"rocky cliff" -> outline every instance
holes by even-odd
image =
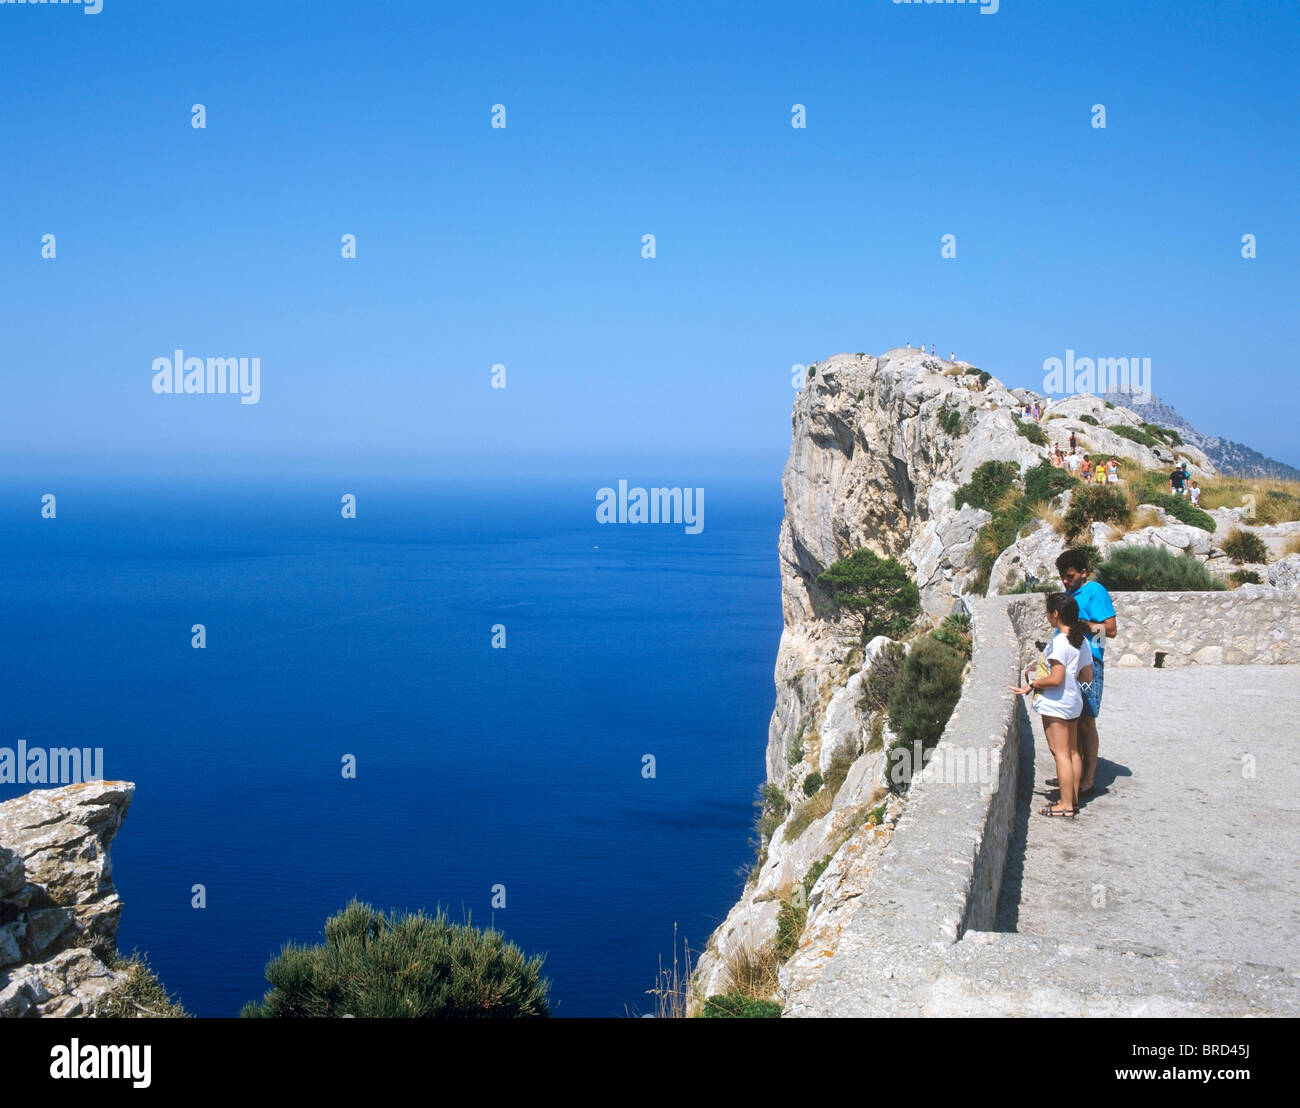
[[[125,976],[109,967],[116,957],[115,941],[122,905],[113,883],[109,846],[123,822],[135,788],[131,783],[97,781],[32,792],[0,805],[0,1017],[86,1016],[125,984]]]
[[[786,511],[778,540],[784,624],[776,666],[776,702],[769,731],[761,849],[740,899],[710,939],[691,982],[693,1011],[709,996],[737,989],[780,942],[789,950],[793,925],[800,951],[816,950],[819,965],[831,956],[906,808],[885,786],[889,725],[862,701],[864,674],[886,639],[863,645],[853,628],[839,624],[815,580],[827,567],[862,547],[900,560],[915,573],[925,617],[932,622],[966,606],[965,599],[979,583],[972,553],[989,512],[953,504],[956,490],[985,460],[1014,461],[1026,472],[1047,457],[1047,448],[1035,444],[1019,420],[1024,403],[1036,399],[1047,406],[1040,428],[1052,443],[1067,444],[1072,431],[1081,450],[1115,455],[1140,468],[1158,468],[1184,459],[1194,475],[1214,475],[1213,463],[1195,446],[1143,445],[1116,429],[1143,429],[1138,414],[1087,395],[1049,402],[1022,389],[1011,390],[967,364],[943,361],[906,348],[878,356],[839,354],[813,366],[794,404],[791,451],[782,477]],[[1002,591],[1030,576],[1055,578],[1053,561],[1065,542],[1046,521],[1034,520],[994,566],[991,591]],[[1154,512],[1147,541],[1176,545],[1178,526]],[[1098,523],[1088,537],[1102,549],[1118,536]],[[782,974],[782,990],[787,990],[803,959],[795,957]]]

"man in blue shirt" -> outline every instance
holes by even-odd
[[[1114,638],[1117,632],[1116,615],[1109,593],[1103,586],[1088,579],[1089,570],[1087,552],[1068,548],[1056,559],[1056,565],[1066,592],[1077,602],[1081,622],[1090,636],[1093,656],[1093,677],[1090,688],[1084,690],[1084,707],[1078,722],[1078,737],[1082,766],[1079,788],[1080,797],[1094,791],[1099,742],[1097,723],[1103,690],[1105,638]]]

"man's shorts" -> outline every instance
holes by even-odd
[[[1094,653],[1093,658],[1093,677],[1089,686],[1080,686],[1084,701],[1081,716],[1085,718],[1095,718],[1099,716],[1103,689],[1104,665],[1102,655]]]

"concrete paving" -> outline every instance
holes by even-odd
[[[1074,820],[1041,817],[1036,810],[1057,793],[1045,783],[1057,775],[1038,717],[1031,712],[1022,733],[1021,791],[998,911],[998,930],[1202,959],[1300,969],[1300,672],[1292,666],[1193,666],[1174,669],[1108,668],[1101,718],[1098,788]]]

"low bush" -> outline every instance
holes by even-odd
[[[135,950],[128,957],[117,953],[105,960],[110,968],[124,977],[124,981],[96,1001],[94,1015],[100,1018],[189,1018],[190,1014],[184,1008],[178,998],[173,998],[157,978],[145,955]]]
[[[1253,570],[1237,570],[1229,574],[1228,580],[1233,587],[1238,587],[1245,584],[1261,584],[1262,580],[1259,574]]]
[[[1147,502],[1163,509],[1181,522],[1211,532],[1215,532],[1216,526],[1215,519],[1202,509],[1195,507],[1185,498],[1162,492],[1142,498]]]
[[[1127,496],[1114,486],[1091,484],[1083,484],[1074,490],[1069,506],[1063,517],[1064,532],[1066,539],[1072,542],[1096,522],[1120,524],[1127,522],[1131,511]]]
[[[811,797],[823,787],[824,780],[821,774],[815,772],[810,774],[804,779],[802,787],[806,797]]]
[[[954,613],[946,617],[936,629],[931,632],[930,638],[954,650],[969,661],[972,654],[972,620],[970,614]]]
[[[1143,430],[1161,440],[1171,447],[1184,445],[1184,441],[1181,436],[1176,430],[1156,424],[1146,423]]]
[[[717,994],[707,998],[701,1012],[701,1018],[780,1018],[782,1011],[782,1004],[768,1000],[755,1000],[738,991],[726,994]]]
[[[1120,546],[1111,549],[1109,557],[1096,568],[1093,577],[1109,591],[1223,591],[1225,587],[1195,556],[1185,553],[1176,557],[1164,547]]]
[[[245,1017],[313,1018],[351,1016],[358,1018],[547,1017],[549,982],[541,976],[543,956],[529,957],[496,930],[451,923],[440,908],[433,918],[422,913],[386,915],[356,900],[325,922],[325,943],[312,946],[287,945],[265,968],[271,988],[261,1002],[248,1002],[240,1013]]]
[[[944,408],[940,421],[942,429],[950,436],[956,436],[964,432],[964,428],[961,413],[957,408]]]
[[[989,460],[980,464],[973,472],[970,479],[955,491],[955,507],[959,509],[966,504],[992,512],[997,502],[1015,483],[1019,476],[1020,468],[1018,463]]]
[[[767,782],[762,788],[759,800],[754,805],[760,810],[756,826],[756,830],[763,843],[768,840],[784,820],[790,809],[790,805],[780,788],[775,783]]]
[[[1079,481],[1065,470],[1054,466],[1045,460],[1025,473],[1024,486],[1026,499],[1033,503],[1049,502],[1066,490],[1078,485]]]
[[[889,713],[891,727],[897,737],[888,754],[890,789],[898,794],[910,785],[913,770],[912,759],[916,750],[927,751],[937,743],[960,696],[965,659],[960,653],[930,636],[916,643],[905,660],[903,670],[890,698]]]
[[[871,712],[887,712],[889,695],[901,669],[907,650],[903,643],[892,641],[884,645],[873,660],[863,681],[863,693],[859,700],[859,707]]]
[[[773,948],[773,952],[778,962],[783,964],[798,949],[798,942],[806,923],[807,915],[806,898],[800,902],[782,901],[778,909],[777,930]]]
[[[1263,540],[1254,532],[1234,527],[1222,542],[1223,551],[1238,565],[1249,563],[1266,563],[1268,556],[1267,547]]]
[[[1026,579],[1007,591],[1007,595],[1016,595],[1034,593],[1050,593],[1062,591],[1059,582],[1045,581],[1036,581],[1031,584]]]
[[[1113,433],[1147,447],[1153,448],[1160,444],[1158,439],[1148,432],[1134,427],[1122,424],[1111,425],[1110,429]]]
[[[1030,419],[1021,419],[1016,421],[1016,429],[1019,434],[1037,446],[1044,447],[1049,445],[1049,439],[1044,429],[1036,422]]]
[[[1081,421],[1094,426],[1101,426],[1100,421],[1095,417],[1090,414],[1084,413],[1078,417]]]

